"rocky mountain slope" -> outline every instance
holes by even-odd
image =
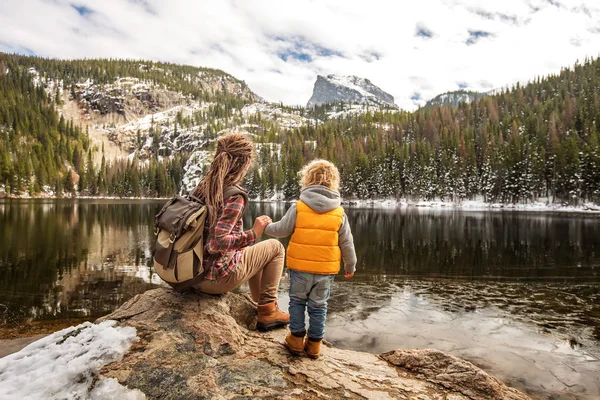
[[[44,89],[48,96],[56,99],[58,114],[84,128],[89,138],[95,166],[114,164],[121,161],[147,163],[155,158],[159,161],[179,156],[189,160],[183,167],[182,191],[187,191],[195,187],[211,152],[207,150],[217,137],[227,131],[242,131],[254,134],[268,130],[280,132],[309,125],[310,121],[300,111],[280,105],[265,102],[248,88],[245,83],[221,71],[197,68],[179,77],[174,77],[164,82],[136,72],[130,76],[117,76],[114,80],[97,76],[70,78],[68,82],[58,79],[47,66],[35,64],[31,59],[34,66],[28,68],[28,72],[37,87]],[[167,76],[176,76],[177,72],[164,65],[146,64],[140,61],[139,68],[145,72],[159,70]]]
[[[394,97],[373,84],[367,79],[354,76],[344,76],[332,75],[324,76],[318,75],[313,89],[313,93],[306,107],[311,107],[325,104],[334,103],[368,104],[374,106],[381,106],[396,107],[394,103]]]
[[[282,345],[286,330],[277,330],[266,334],[253,331],[256,321],[256,308],[244,295],[229,293],[220,297],[201,294],[179,294],[163,288],[146,292],[133,298],[116,311],[100,320],[118,320],[121,327],[132,327],[136,329],[139,340],[121,360],[105,366],[99,372],[98,380],[114,379],[129,389],[143,392],[148,399],[220,399],[243,398],[314,399],[437,399],[456,400],[481,399],[526,400],[527,396],[507,386],[470,363],[435,350],[396,350],[379,356],[371,354],[325,347],[321,358],[315,361],[304,357],[291,356]]]
[[[441,94],[428,101],[424,107],[443,106],[456,106],[460,103],[469,103],[473,101],[476,97],[479,98],[486,96],[486,93],[475,92],[473,91],[460,90],[456,91],[452,91]]]

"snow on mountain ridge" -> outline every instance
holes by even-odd
[[[374,97],[376,96],[363,88],[372,83],[369,80],[352,75],[348,76],[328,75],[327,78],[331,81],[343,86],[350,88],[357,91],[362,95],[366,97]]]
[[[307,105],[309,107],[330,103],[355,103],[370,104],[378,106],[388,106],[396,107],[393,96],[387,93],[367,79],[352,75],[346,76],[332,75],[325,76],[318,75],[313,89],[313,93]]]
[[[430,107],[438,105],[447,105],[456,106],[460,103],[468,103],[472,102],[475,98],[479,98],[483,97],[487,94],[478,92],[463,90],[454,91],[448,92],[438,95],[425,103],[425,107]]]

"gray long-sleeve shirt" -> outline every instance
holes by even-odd
[[[300,199],[313,210],[318,213],[322,213],[330,211],[340,206],[341,202],[339,193],[323,186],[317,185],[306,187],[300,194]],[[346,272],[355,272],[357,260],[351,229],[346,215],[344,215],[342,225],[338,232],[339,238],[339,246],[341,250]],[[265,233],[270,236],[279,238],[288,237],[294,233],[296,221],[296,204],[294,203],[288,210],[284,216],[280,221],[270,224],[265,228]]]

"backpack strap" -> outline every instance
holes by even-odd
[[[232,185],[234,186],[229,186],[224,189],[223,195],[223,199],[224,201],[230,197],[238,195],[242,195],[244,202],[244,207],[238,219],[238,220],[241,219],[245,212],[249,201],[247,193],[243,188],[237,185]]]

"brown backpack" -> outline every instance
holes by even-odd
[[[154,252],[154,268],[156,273],[167,283],[176,289],[186,289],[198,283],[203,279],[206,272],[203,263],[204,231],[208,215],[208,209],[202,200],[192,195],[182,196],[176,195],[165,204],[155,218],[155,233],[157,237]],[[236,195],[242,195],[244,199],[244,208],[241,215],[245,212],[248,201],[248,197],[245,191],[238,186],[231,186],[224,189],[223,200]]]

